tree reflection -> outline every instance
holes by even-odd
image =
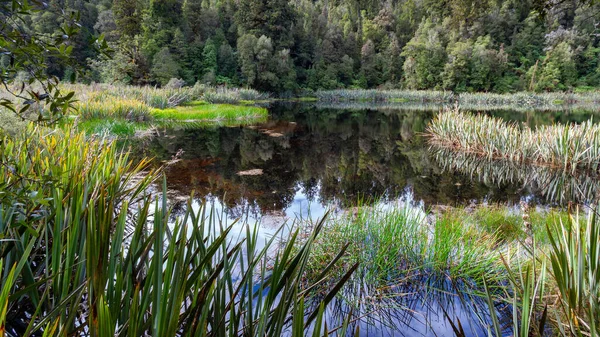
[[[166,169],[169,187],[184,196],[194,191],[198,198],[213,196],[220,198],[228,209],[240,211],[250,209],[258,213],[281,211],[289,207],[298,191],[302,192],[310,202],[328,203],[334,202],[350,207],[359,200],[378,200],[397,197],[410,188],[416,200],[422,200],[426,205],[441,204],[457,205],[483,199],[500,202],[518,202],[523,192],[523,186],[533,180],[524,180],[521,174],[514,178],[496,179],[472,179],[473,171],[465,164],[452,164],[439,159],[453,159],[453,155],[432,154],[422,135],[428,122],[439,109],[394,109],[390,108],[360,109],[317,108],[313,105],[297,104],[280,104],[270,108],[270,122],[241,127],[227,127],[209,126],[194,128],[175,126],[158,130],[157,136],[133,147],[135,153],[168,161],[180,150],[184,151],[180,160]],[[539,172],[539,184],[570,185],[572,191],[561,194],[564,200],[574,197],[583,198],[575,190],[575,182],[542,179]],[[263,175],[241,176],[237,172],[262,168]],[[543,122],[552,122],[553,117],[521,116],[533,120],[544,118]],[[500,172],[500,166],[493,172]]]

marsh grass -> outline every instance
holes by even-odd
[[[400,90],[353,90],[339,89],[341,90],[320,91],[316,92],[317,101],[328,102],[341,102],[352,101],[375,102],[412,102],[431,103],[435,102],[440,103],[450,103],[454,101],[454,96],[451,92],[441,91],[422,91]]]
[[[561,169],[566,172],[575,173],[579,170],[587,170],[596,173],[600,167],[600,125],[594,124],[591,120],[578,124],[542,126],[533,129],[481,114],[476,115],[461,112],[456,109],[442,112],[436,116],[427,128],[430,144],[437,147],[442,147],[456,151],[470,153],[492,160],[501,159],[520,164],[529,164],[547,166]]]
[[[497,109],[501,107],[513,107],[520,108],[525,107],[541,109],[563,109],[567,106],[578,106],[591,108],[596,110],[600,99],[600,92],[564,93],[566,92],[546,93],[520,92],[507,94],[481,93],[464,93],[456,94],[449,91],[387,90],[357,90],[339,89],[341,90],[318,91],[315,96],[319,102],[365,102],[388,103],[407,103],[411,102],[457,104],[463,107],[472,107],[476,109]]]
[[[259,101],[264,101],[270,98],[270,94],[259,92],[253,89],[239,88],[226,88],[212,88],[208,90],[202,95],[201,99],[207,102],[215,104],[222,104],[253,103]]]
[[[340,250],[346,242],[350,244],[346,250],[344,261],[358,261],[362,267],[358,273],[370,282],[381,285],[418,275],[441,275],[453,280],[461,279],[478,282],[483,278],[497,278],[501,266],[497,258],[498,250],[489,247],[496,247],[500,250],[509,251],[513,248],[509,245],[497,246],[498,229],[488,230],[481,227],[474,217],[462,210],[456,210],[439,215],[430,223],[431,217],[408,206],[381,207],[360,207],[348,214],[330,221],[322,235],[317,241],[315,247],[317,254],[311,261],[310,268],[319,269],[323,262],[319,258],[327,259]]]
[[[265,119],[268,115],[267,109],[253,106],[242,106],[227,104],[206,104],[201,102],[174,108],[161,110],[157,109],[152,110],[152,115],[155,119],[160,120],[187,121],[196,121],[201,120],[205,121],[232,120],[255,119]]]
[[[289,233],[289,244],[275,249],[276,235],[264,244],[260,241],[256,227],[246,226],[241,240],[234,240],[233,225],[224,224],[209,206],[194,210],[189,203],[183,216],[172,222],[166,196],[166,180],[162,184],[163,194],[157,198],[148,195],[152,184],[159,180],[160,170],[152,171],[147,160],[134,164],[128,160],[128,154],[117,150],[115,143],[101,138],[90,139],[81,133],[30,128],[27,138],[4,138],[0,144],[0,188],[0,331],[11,336],[117,336],[280,336],[285,329],[296,336],[305,335],[307,327],[325,325],[323,311],[305,312],[304,270],[322,223],[318,224],[296,251],[298,232]],[[322,302],[323,309],[356,267],[355,265],[338,284],[334,284]],[[323,270],[322,277],[327,279],[329,272]]]
[[[143,122],[150,119],[150,108],[141,101],[129,99],[114,99],[107,102],[100,102],[94,101],[80,102],[77,106],[78,115],[84,120],[103,119],[121,119],[131,121]]]

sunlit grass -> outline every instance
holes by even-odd
[[[226,104],[205,104],[198,102],[192,104],[169,109],[153,109],[151,115],[157,120],[192,121],[215,121],[222,120],[265,119],[268,115],[267,109],[259,107],[249,106],[241,106]]]

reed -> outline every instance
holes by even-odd
[[[578,208],[572,215],[547,224],[544,229],[549,240],[549,244],[541,244],[534,240],[532,244],[523,246],[529,259],[515,270],[506,264],[509,282],[500,298],[513,306],[513,335],[526,337],[547,335],[549,330],[560,336],[600,336],[600,246],[597,241],[600,234],[600,224],[597,210],[591,210],[586,216]],[[492,325],[496,336],[500,336],[501,324],[495,318]],[[490,302],[490,308],[493,308],[492,299],[495,293],[486,287],[486,294]],[[550,327],[551,322],[554,328]]]
[[[426,214],[407,205],[389,207],[379,206],[360,207],[345,215],[330,221],[315,245],[315,256],[308,267],[319,271],[326,260],[333,257],[348,243],[343,259],[346,263],[359,262],[361,266],[359,274],[373,285],[384,286],[396,282],[410,282],[411,278],[430,275],[447,277],[452,280],[463,280],[479,282],[484,278],[499,279],[502,266],[497,257],[498,251],[507,252],[511,250],[512,241],[503,246],[498,247],[498,232],[488,232],[475,217],[468,215],[461,210],[457,210],[439,215],[429,224],[430,218]]]
[[[241,240],[233,240],[233,227],[222,222],[221,217],[204,204],[198,211],[189,206],[181,218],[171,222],[166,195],[166,181],[162,185],[163,192],[157,199],[148,194],[161,172],[150,169],[146,159],[135,165],[129,161],[127,153],[118,151],[114,142],[99,138],[91,140],[79,132],[29,128],[29,138],[4,138],[0,144],[0,188],[0,332],[9,336],[118,336],[279,336],[287,329],[300,336],[314,322],[323,322],[323,310],[305,315],[303,303],[310,301],[303,290],[304,269],[322,224],[318,225],[297,251],[292,251],[299,235],[291,232],[288,245],[275,249],[276,236],[264,244],[258,238],[256,227],[246,226]],[[343,282],[343,278],[322,302],[324,308]]]
[[[551,166],[573,173],[579,170],[598,171],[600,162],[600,125],[594,124],[591,120],[578,124],[542,126],[533,129],[481,114],[477,115],[463,113],[456,109],[445,111],[437,115],[430,124],[427,129],[430,145],[475,154],[488,159],[501,159],[520,164],[529,164]]]
[[[150,109],[147,105],[140,101],[131,99],[114,99],[110,100],[96,101],[93,100],[79,103],[76,108],[80,117],[85,120],[100,119],[121,119],[140,122],[146,121],[150,119]]]
[[[354,101],[377,102],[398,102],[447,103],[454,101],[454,93],[443,91],[427,91],[405,90],[353,90],[339,89],[341,90],[319,91],[315,93],[319,102],[341,102]]]

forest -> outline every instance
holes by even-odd
[[[585,91],[600,86],[600,3],[592,0],[443,0],[259,0],[49,0],[45,9],[27,17],[29,30],[39,34],[55,34],[69,13],[78,12],[81,31],[72,45],[76,68],[86,70],[74,76],[74,66],[49,63],[48,74],[81,82],[165,86],[173,79],[181,79],[172,83],[223,85],[233,87],[247,87],[280,95],[309,94],[313,91],[345,88],[443,90],[456,92]],[[94,50],[87,41],[102,33],[112,51],[110,58]],[[1,56],[0,67],[10,62],[9,56]]]

